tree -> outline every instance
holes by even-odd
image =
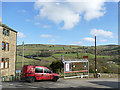
[[[50,64],[50,68],[51,68],[53,72],[58,73],[60,72],[60,67],[63,67],[63,63],[60,61],[53,61],[51,65]]]
[[[42,52],[38,52],[35,54],[39,57],[48,57],[53,55],[53,52],[51,51],[40,51]]]

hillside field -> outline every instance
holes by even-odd
[[[36,44],[26,44],[24,47],[24,64],[27,65],[41,65],[49,67],[52,62],[54,61],[61,60],[61,55],[63,55],[64,59],[82,59],[84,55],[85,57],[87,54],[90,65],[89,63],[90,72],[94,73],[94,63],[95,57],[94,53],[95,51],[94,46],[82,46],[66,45],[52,45]],[[97,46],[97,60],[98,68],[98,72],[105,73],[118,73],[118,68],[120,68],[118,58],[119,54],[118,56],[119,50],[118,45],[105,45],[101,46]],[[18,45],[17,48],[17,69],[21,69],[22,67],[22,63],[21,63],[23,59],[22,54],[23,56],[23,47],[22,45]],[[48,56],[44,56],[45,53],[46,55],[51,54]]]

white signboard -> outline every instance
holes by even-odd
[[[67,68],[64,70],[69,71],[69,63],[64,64],[67,65],[65,67]]]

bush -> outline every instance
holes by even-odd
[[[52,69],[53,72],[55,72],[55,73],[60,73],[60,68],[61,68],[61,71],[63,67],[63,63],[59,61],[53,61],[52,64],[50,65],[50,68]],[[62,67],[62,68],[61,68]]]

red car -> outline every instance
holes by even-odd
[[[23,79],[32,83],[33,82],[36,80],[52,80],[56,82],[59,78],[59,75],[55,73],[54,73],[46,67],[40,66],[28,65],[24,65],[22,71],[22,79]]]

